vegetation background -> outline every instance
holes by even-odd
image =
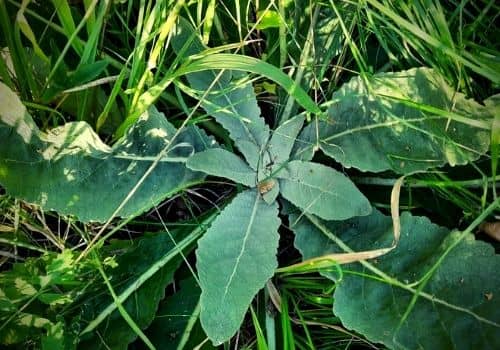
[[[358,348],[493,348],[500,346],[499,267],[499,202],[496,191],[500,133],[499,92],[500,77],[499,6],[495,1],[393,0],[336,1],[274,0],[209,0],[173,1],[67,0],[33,1],[0,0],[0,265],[0,342],[5,349],[144,348],[171,349],[335,349]],[[324,217],[300,202],[305,192],[293,197],[280,180],[279,228],[255,243],[278,257],[269,283],[253,282],[253,274],[239,276],[242,290],[250,290],[250,302],[227,302],[229,310],[243,308],[237,332],[209,328],[209,318],[221,323],[217,303],[199,296],[223,288],[215,282],[207,287],[198,278],[203,253],[194,251],[201,236],[208,245],[211,225],[230,213],[246,185],[263,195],[273,189],[275,171],[247,184],[239,167],[233,177],[195,162],[195,155],[211,149],[223,149],[248,160],[250,153],[221,120],[233,109],[251,119],[253,114],[242,108],[253,108],[268,132],[296,121],[296,132],[286,131],[295,163],[301,143],[318,144],[310,158],[327,176],[341,176],[359,189],[351,194],[352,203],[367,197],[374,211],[367,219]],[[341,103],[347,107],[337,115],[390,118],[392,109],[443,121],[417,124],[403,116],[375,136],[368,149],[362,135],[352,141],[358,148],[344,158],[335,151],[344,147],[321,143],[312,125],[327,133]],[[366,263],[367,255],[352,255],[345,243],[356,251],[375,250],[378,255],[402,234],[396,251]],[[384,168],[375,158],[392,152],[399,161]],[[263,227],[275,225],[265,209],[255,220]],[[150,163],[130,170],[130,154]],[[429,159],[437,153],[442,159],[423,166],[410,157]],[[208,252],[216,261],[224,239]],[[265,268],[265,262],[252,253],[247,259]],[[232,220],[225,227],[244,227],[244,221]],[[452,158],[447,152],[450,143],[460,149]],[[216,168],[230,168],[234,163],[209,163]],[[270,158],[265,166],[256,166],[255,172],[275,165]],[[323,258],[316,257],[348,251],[348,255]],[[348,205],[344,202],[331,205],[337,212]],[[354,280],[376,293],[370,296]],[[162,136],[173,143],[167,152]],[[265,241],[274,233],[276,246]],[[347,119],[345,133],[354,132]],[[363,154],[375,157],[363,164]]]

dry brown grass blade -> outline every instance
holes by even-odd
[[[401,176],[395,183],[391,192],[391,214],[393,225],[394,240],[392,248],[395,248],[399,242],[401,229],[399,211],[399,205],[400,193],[402,185],[403,185],[405,176]]]
[[[269,297],[271,301],[277,310],[281,313],[281,298],[279,293],[277,289],[270,279],[266,285],[268,293],[269,293]]]
[[[15,228],[11,226],[0,224],[0,232],[14,232],[15,230]]]
[[[310,259],[304,260],[303,262],[277,269],[277,271],[282,273],[286,272],[303,273],[315,270],[329,268],[335,265],[339,264],[339,265],[351,263],[363,260],[373,259],[386,254],[393,250],[397,245],[399,241],[401,228],[399,212],[399,201],[401,188],[404,181],[405,176],[401,176],[394,184],[391,194],[391,214],[393,226],[393,242],[390,247],[358,252],[340,253],[330,254]]]

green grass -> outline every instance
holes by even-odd
[[[207,67],[224,70],[242,70],[249,72],[268,124],[275,126],[299,113],[320,118],[333,92],[355,75],[366,77],[377,72],[396,71],[418,66],[432,67],[460,92],[479,101],[499,92],[500,78],[500,32],[496,22],[500,8],[494,0],[454,1],[423,0],[406,2],[388,0],[296,2],[282,1],[157,1],[148,0],[126,1],[38,1],[0,0],[0,80],[17,93],[40,128],[47,130],[70,121],[86,121],[109,145],[118,140],[145,110],[154,105],[181,131],[188,125],[197,124],[230,150],[233,146],[225,130],[211,119],[200,107],[210,89],[198,101],[186,83],[185,75]],[[29,298],[20,300],[21,310],[29,310],[53,321],[51,328],[34,327],[32,332],[13,344],[9,348],[50,349],[50,340],[62,338],[55,324],[65,328],[65,344],[71,344],[84,335],[95,331],[116,308],[138,337],[130,348],[155,348],[147,334],[121,304],[157,271],[175,260],[178,266],[162,304],[176,293],[180,281],[189,276],[196,276],[194,245],[217,212],[231,199],[236,187],[223,181],[207,181],[196,188],[183,191],[178,197],[169,199],[152,212],[129,218],[110,217],[107,222],[84,224],[14,198],[1,191],[0,196],[0,265],[3,273],[15,271],[16,267],[46,254],[55,257],[66,250],[75,254],[70,260],[79,282],[50,287],[54,295],[67,296],[69,301],[34,306]],[[278,274],[274,280],[281,303],[279,313],[267,289],[259,294],[238,335],[220,348],[305,349],[382,348],[345,328],[332,312],[334,283],[313,271],[302,274]],[[500,216],[496,191],[498,180],[498,144],[493,143],[492,151],[471,165],[413,174],[407,177],[401,196],[401,206],[445,226],[466,228],[469,233],[479,225],[477,218],[495,220]],[[142,238],[145,232],[168,233],[177,234],[187,232],[157,264],[141,272],[131,287],[113,286],[110,267],[134,239]],[[199,60],[181,63],[180,55],[175,55],[170,41],[178,15],[188,19],[211,49],[201,55]],[[346,170],[376,206],[388,212],[390,187],[398,180],[393,173],[373,174]],[[186,348],[209,349],[211,345],[194,316],[192,329],[184,334]],[[321,29],[333,14],[340,19],[332,25],[331,35],[340,38],[328,52],[321,52]],[[283,239],[279,255],[281,267],[300,261],[291,239]],[[83,326],[79,307],[98,309],[103,295],[114,299]],[[12,313],[0,311],[0,341],[13,318]],[[30,279],[47,272],[40,259],[29,270]],[[271,27],[258,26],[267,16],[272,16]],[[120,206],[124,205],[140,187],[140,181]],[[492,140],[498,140],[498,130],[492,129]],[[246,59],[234,58],[233,53],[246,54]]]

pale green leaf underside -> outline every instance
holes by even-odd
[[[304,116],[298,115],[286,121],[273,131],[272,137],[269,142],[268,148],[271,154],[272,162],[279,166],[283,163],[289,160],[290,154],[295,143],[297,135],[299,134],[304,122]]]
[[[348,167],[355,167],[361,170],[377,172],[387,170],[392,170],[398,173],[408,173],[449,164],[453,166],[465,164],[476,159],[488,150],[491,115],[485,107],[472,100],[466,99],[464,95],[453,90],[437,72],[427,68],[415,68],[404,72],[378,74],[369,79],[369,93],[364,82],[360,77],[353,78],[332,95],[333,103],[327,112],[330,119],[309,125],[300,136],[302,142],[309,142],[309,149],[303,146],[301,151],[307,153],[318,141],[320,148],[328,155]]]
[[[64,215],[74,215],[82,221],[106,221],[130,192],[176,132],[175,128],[154,108],[143,114],[138,121],[114,147],[109,147],[103,143],[89,125],[84,122],[71,122],[45,133],[39,130],[19,98],[4,85],[0,83],[0,174],[0,184],[12,195],[41,206],[46,210],[54,210]],[[141,213],[167,197],[194,183],[201,181],[205,175],[188,170],[181,161],[193,153],[210,147],[213,142],[198,128],[192,126],[182,131],[168,151],[145,180],[139,189],[118,214],[123,217]]]
[[[476,240],[470,234],[452,250],[432,276],[419,297],[411,312],[398,329],[403,316],[418,286],[413,286],[413,292],[371,278],[346,273],[350,271],[372,275],[370,271],[358,264],[346,265],[343,277],[336,287],[334,297],[334,312],[348,329],[352,329],[364,335],[371,341],[383,343],[390,348],[401,349],[492,349],[500,347],[500,301],[497,294],[500,289],[500,256],[494,254],[494,249],[488,244]],[[459,234],[433,224],[427,218],[411,216],[408,212],[401,215],[401,238],[396,249],[372,263],[376,268],[404,283],[411,283],[419,281],[449,246],[455,242]],[[354,218],[343,222],[332,222],[324,223],[330,231],[337,235],[349,246],[356,251],[390,246],[393,236],[392,219],[375,210],[370,216]],[[296,235],[295,245],[306,259],[341,251],[338,247],[307,220],[303,218],[294,228]],[[325,273],[329,278],[336,279],[335,274]]]
[[[199,310],[198,306],[201,291],[195,279],[192,277],[188,279],[180,281],[180,287],[176,288],[175,294],[164,299],[160,304],[154,320],[146,331],[146,334],[157,349],[170,349],[175,350],[186,349],[193,349],[206,338],[205,333],[201,330],[198,322],[194,324],[193,319],[198,319]]]
[[[217,148],[197,153],[190,157],[185,165],[191,170],[203,172],[207,174],[226,178],[238,183],[251,187],[255,187],[256,183],[256,172],[248,166],[246,162],[233,153],[223,149]]]
[[[236,145],[252,168],[256,170],[258,166],[259,155],[269,136],[269,128],[260,116],[260,112],[253,87],[245,73],[236,71],[226,70],[219,76],[220,70],[205,70],[198,72],[187,74],[187,79],[191,87],[196,90],[199,98],[205,95],[200,105],[221,124],[230,134]],[[172,40],[173,49],[179,54],[184,45],[188,45],[184,53],[186,57],[197,54],[206,49],[192,27],[184,18],[179,18],[175,35]],[[208,94],[204,94],[208,90]]]
[[[239,328],[250,303],[255,295],[265,284],[268,279],[273,276],[277,264],[276,255],[279,237],[277,230],[280,224],[278,216],[278,206],[276,202],[270,205],[265,202],[254,188],[240,193],[221,213],[215,220],[204,236],[199,240],[197,254],[197,269],[202,290],[201,299],[201,323],[208,336],[217,345],[227,340],[235,334]]]
[[[346,176],[333,169],[321,164],[301,161],[291,161],[278,175],[280,178],[280,189],[283,197],[306,212],[317,215],[327,220],[341,220],[357,216],[368,215],[371,211],[371,206],[369,202],[366,198]]]

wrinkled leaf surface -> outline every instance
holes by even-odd
[[[135,125],[112,147],[107,146],[86,122],[72,122],[51,130],[47,133],[40,131],[18,97],[0,82],[0,177],[0,184],[12,195],[41,206],[46,210],[54,210],[63,215],[73,215],[82,221],[106,221],[123,201],[153,163],[158,154],[168,145],[176,130],[165,118],[163,114],[152,108],[141,116]],[[118,212],[118,216],[126,217],[132,215],[137,215],[184,188],[203,179],[204,175],[187,169],[182,161],[194,153],[212,147],[213,142],[198,128],[191,126],[182,131],[166,153],[125,206]]]
[[[283,197],[302,209],[306,212],[317,215],[328,220],[340,220],[358,216],[368,215],[371,211],[371,206],[368,200],[345,175],[329,167],[316,163],[300,161],[291,161],[283,170],[278,173],[281,193]]]
[[[201,322],[204,329],[215,345],[219,344],[231,338],[239,329],[249,305],[257,292],[263,287],[268,279],[272,277],[277,266],[276,254],[278,245],[279,236],[277,231],[280,224],[278,216],[278,206],[276,202],[270,205],[266,203],[254,188],[240,193],[233,200],[221,213],[215,220],[202,238],[198,241],[197,260],[197,268],[202,291],[201,298]]]
[[[493,247],[468,235],[449,252],[422,290],[408,316],[403,318],[418,288],[418,283],[449,247],[456,242],[461,234],[431,223],[427,218],[414,216],[404,212],[401,217],[401,238],[396,249],[385,255],[370,262],[379,270],[407,285],[417,282],[410,290],[372,278],[375,274],[359,264],[346,265],[343,277],[335,289],[333,310],[345,326],[364,335],[371,341],[383,343],[390,348],[401,349],[433,348],[448,349],[491,349],[500,347],[500,299],[497,294],[500,289],[500,278],[497,272],[500,268],[500,255],[495,255]],[[354,218],[343,222],[324,222],[330,231],[338,236],[355,251],[385,247],[391,244],[393,237],[391,218],[375,210],[370,216]],[[294,229],[296,236],[295,244],[305,259],[341,251],[337,246],[306,219],[301,219]],[[324,273],[327,277],[337,280],[339,276],[334,273]]]
[[[416,68],[401,72],[377,74],[368,80],[368,86],[362,78],[356,76],[332,95],[333,104],[328,108],[328,119],[312,123],[302,132],[295,154],[309,154],[317,143],[323,152],[347,167],[355,167],[363,171],[379,172],[389,170],[404,174],[448,164],[453,165],[463,165],[476,159],[488,150],[492,117],[488,109],[451,88],[439,74],[428,68]]]

